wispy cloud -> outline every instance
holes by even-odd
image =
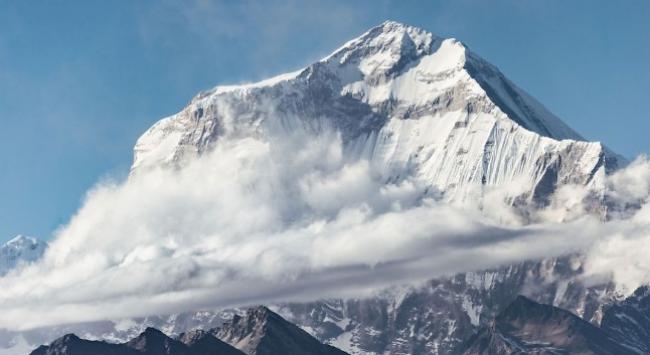
[[[259,78],[274,75],[279,72],[293,70],[328,53],[317,53],[323,48],[333,48],[352,35],[361,32],[364,28],[363,21],[367,15],[360,7],[347,2],[335,2],[319,0],[300,1],[296,0],[268,1],[263,2],[251,1],[216,1],[193,0],[185,2],[164,1],[153,6],[143,4],[139,24],[139,33],[144,43],[151,46],[177,50],[184,47],[183,42],[190,41],[201,49],[201,53],[185,52],[179,54],[189,66],[194,62],[205,62],[205,55],[211,55],[223,61],[234,50],[237,54],[237,61],[258,70],[252,74]],[[304,62],[295,62],[291,54],[299,51]],[[202,56],[195,60],[194,56]]]

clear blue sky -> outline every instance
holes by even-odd
[[[498,67],[508,76],[589,139],[600,140],[628,158],[650,150],[650,0],[603,1],[549,0],[339,1],[328,0],[228,1],[79,0],[75,1],[4,0],[0,2],[0,212],[0,242],[20,233],[47,238],[75,212],[88,188],[106,176],[124,176],[131,162],[131,149],[138,136],[156,120],[179,110],[199,91],[223,83],[250,81],[301,67],[316,60],[367,29],[389,18],[418,26],[442,36],[458,38]]]

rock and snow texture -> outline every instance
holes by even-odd
[[[0,247],[0,277],[19,265],[35,261],[41,257],[47,248],[47,244],[35,238],[19,235],[9,241]]]
[[[467,348],[462,354],[469,355],[543,354],[620,355],[631,355],[639,353],[630,350],[623,346],[613,337],[602,329],[588,322],[565,310],[548,305],[539,304],[523,296],[519,296],[487,326],[482,329],[468,341]]]
[[[233,317],[232,321],[219,328],[210,331],[213,335],[249,355],[282,354],[328,355],[345,355],[345,352],[332,346],[323,344],[303,330],[287,321],[264,306],[254,308],[248,309],[245,315]]]
[[[182,165],[183,161],[207,151],[216,140],[245,136],[266,137],[303,129],[312,132],[332,128],[342,135],[348,159],[368,159],[387,181],[415,178],[448,201],[476,201],[492,188],[510,185],[503,197],[513,203],[527,202],[544,205],[548,196],[561,184],[576,184],[599,187],[605,174],[624,162],[598,142],[587,142],[536,101],[504,77],[498,69],[478,56],[457,40],[440,38],[420,29],[393,22],[385,22],[346,44],[324,59],[301,70],[253,84],[237,86],[221,86],[200,94],[182,111],[155,124],[137,141],[132,172],[159,166]]]
[[[552,304],[567,310],[594,324],[601,323],[602,305],[613,301],[608,296],[612,290],[611,285],[585,287],[577,277],[581,271],[581,260],[578,256],[535,262],[528,262],[496,269],[461,274],[448,278],[439,278],[418,286],[394,288],[372,298],[364,299],[333,300],[308,303],[282,305],[278,310],[285,318],[301,326],[321,340],[353,354],[456,354],[462,346],[463,341],[505,309],[518,295],[523,294],[538,302]]]
[[[82,339],[73,334],[67,334],[46,345],[41,346],[29,354],[36,355],[136,355],[140,354],[161,355],[266,355],[346,355],[347,353],[331,346],[323,344],[296,326],[288,322],[278,315],[264,307],[257,307],[246,311],[244,317],[236,316],[228,323],[219,328],[208,330],[193,330],[179,335],[173,338],[158,329],[148,327],[137,336],[125,342],[111,342],[87,340]]]
[[[622,344],[632,351],[638,354],[650,354],[650,286],[644,286],[637,289],[632,295],[621,301],[612,304],[606,307],[602,321],[601,327],[611,334]]]

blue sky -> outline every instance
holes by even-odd
[[[627,158],[650,151],[650,113],[647,108],[650,96],[650,2],[646,0],[609,1],[517,0],[394,1],[384,0],[367,1],[293,0],[263,1],[104,1],[94,0],[64,1],[6,0],[0,2],[0,188],[0,242],[20,233],[48,238],[58,226],[68,221],[91,186],[101,179],[125,177],[132,158],[131,148],[139,135],[158,119],[181,109],[197,92],[222,83],[252,81],[301,67],[316,60],[367,29],[387,19],[413,24],[442,36],[458,38],[501,69],[512,80],[525,89],[587,138],[602,141]]]

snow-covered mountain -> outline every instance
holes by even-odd
[[[220,86],[198,95],[181,112],[158,122],[139,139],[135,147],[132,174],[157,166],[182,166],[184,162],[208,151],[217,140],[249,135],[263,137],[300,129],[313,130],[332,128],[340,132],[349,158],[367,158],[387,182],[410,178],[417,180],[449,202],[476,202],[494,188],[506,188],[502,197],[513,205],[535,207],[547,205],[549,196],[561,185],[576,184],[593,188],[595,199],[601,199],[605,175],[626,162],[598,142],[588,142],[502,74],[499,70],[455,39],[441,38],[418,28],[388,21],[353,39],[323,59],[298,71],[247,85]],[[561,306],[596,324],[600,322],[603,305],[611,299],[611,285],[585,287],[575,279],[582,272],[579,258],[569,257],[522,264],[435,280],[423,286],[395,289],[371,299],[357,300],[338,300],[278,306],[278,311],[286,318],[302,326],[320,339],[351,353],[394,354],[430,353],[445,354],[458,350],[460,343],[522,293],[540,302]],[[593,203],[594,213],[605,213],[604,203]]]
[[[12,269],[22,263],[27,263],[35,261],[41,257],[47,247],[47,244],[35,238],[19,235],[0,246],[0,277]]]
[[[386,182],[409,178],[418,180],[445,201],[454,202],[475,201],[494,188],[509,187],[503,196],[512,204],[535,207],[547,204],[549,196],[562,184],[579,184],[593,188],[597,199],[606,174],[626,162],[598,142],[588,142],[513,83],[497,69],[455,39],[443,39],[421,29],[387,21],[342,46],[327,57],[303,69],[252,84],[216,87],[195,97],[181,112],[158,122],[139,138],[135,147],[132,174],[160,166],[182,167],[183,163],[209,151],[214,143],[222,139],[245,136],[266,137],[299,130],[313,131],[336,129],[344,141],[344,153],[351,159],[368,159]],[[501,312],[521,293],[536,301],[562,307],[595,324],[600,324],[604,306],[611,301],[612,285],[584,286],[578,281],[582,268],[580,256],[529,262],[432,280],[419,286],[397,287],[368,299],[341,299],[273,306],[269,307],[322,341],[354,354],[448,354],[460,350],[461,343]],[[36,343],[50,340],[72,331],[85,337],[124,341],[139,334],[149,325],[174,335],[195,328],[211,329],[232,318],[233,312],[215,310],[42,329],[20,335]],[[604,212],[603,204],[593,204],[596,213]]]
[[[624,162],[598,142],[588,142],[506,78],[498,69],[481,58],[457,40],[441,38],[420,29],[388,21],[346,44],[327,57],[301,70],[249,85],[221,86],[200,94],[182,111],[155,124],[136,143],[132,173],[154,166],[177,165],[208,150],[215,141],[234,136],[248,135],[263,136],[277,133],[278,124],[286,130],[334,128],[342,133],[347,157],[367,158],[388,182],[413,177],[439,193],[449,202],[479,198],[491,187],[517,183],[504,197],[513,201],[544,205],[549,194],[560,184],[575,183],[597,188],[602,185],[605,174]]]

